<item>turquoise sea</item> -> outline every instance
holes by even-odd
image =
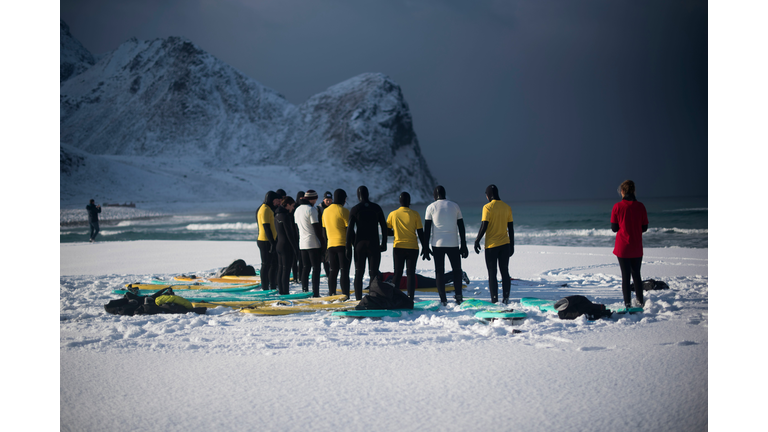
[[[613,204],[619,200],[576,200],[568,201],[507,202],[512,207],[515,230],[515,244],[520,245],[539,245],[609,247],[613,246],[615,235],[610,229],[610,214]],[[96,241],[169,240],[244,241],[255,241],[257,237],[257,226],[254,212],[203,212],[124,220],[100,221],[101,231]],[[639,198],[647,208],[650,223],[648,232],[644,234],[644,247],[667,247],[708,248],[708,197],[659,198]],[[469,243],[474,239],[479,228],[483,202],[458,202],[463,213]],[[60,243],[88,242],[88,225],[84,222],[67,224],[60,227]],[[423,217],[427,204],[410,206]],[[396,206],[384,207],[385,215]],[[348,208],[355,204],[347,203]]]

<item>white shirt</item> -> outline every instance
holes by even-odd
[[[459,247],[459,237],[457,221],[463,218],[459,206],[455,203],[446,199],[442,199],[434,202],[427,207],[425,215],[425,220],[429,220],[433,223],[431,238],[431,245],[435,247]]]
[[[313,223],[320,223],[319,212],[316,207],[309,205],[299,205],[294,212],[294,217],[299,233],[299,249],[303,250],[320,248],[321,244],[314,230]]]

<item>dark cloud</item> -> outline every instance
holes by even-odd
[[[363,72],[383,72],[400,84],[411,109],[420,144],[434,175],[455,199],[482,201],[486,185],[496,183],[508,200],[595,198],[614,196],[617,184],[629,177],[636,181],[641,196],[707,195],[707,2],[697,1],[641,1],[594,0],[480,1],[277,1],[241,1],[135,1],[129,2],[61,1],[61,15],[75,36],[94,54],[111,50],[130,37],[149,39],[174,35],[187,37],[209,52],[297,103],[339,82]]]

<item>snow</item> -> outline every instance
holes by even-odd
[[[241,258],[258,267],[258,250],[253,242],[139,241],[60,245],[60,430],[366,430],[370,431],[449,430],[704,430],[708,429],[708,249],[645,249],[643,277],[667,281],[671,290],[646,293],[645,313],[592,322],[582,318],[570,321],[513,303],[512,307],[529,313],[520,325],[478,322],[471,311],[459,310],[453,302],[436,312],[415,313],[400,319],[365,320],[335,319],[327,312],[272,317],[241,314],[225,308],[209,309],[208,314],[122,317],[104,313],[103,306],[123,284],[183,273],[206,274]],[[610,248],[518,246],[510,264],[513,300],[526,296],[557,299],[574,293],[613,307],[621,305],[620,272]],[[472,254],[462,264],[472,282],[464,297],[490,298],[483,255]],[[433,277],[433,262],[419,261],[418,272]],[[391,247],[382,256],[382,271],[392,271]],[[435,299],[437,294],[416,292],[420,299]]]

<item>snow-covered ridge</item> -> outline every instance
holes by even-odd
[[[239,72],[182,37],[146,41],[130,39],[86,69],[62,81],[60,94],[61,206],[78,206],[89,195],[99,195],[98,201],[133,201],[139,204],[166,201],[168,195],[186,200],[249,200],[281,187],[291,193],[311,188],[320,191],[344,188],[351,197],[360,184],[367,185],[373,199],[383,203],[395,203],[401,190],[410,192],[413,203],[429,201],[435,181],[420,150],[409,109],[399,86],[386,75],[368,72],[333,86],[296,107],[280,94]],[[65,60],[79,45],[62,20],[62,75]],[[105,180],[114,184],[109,187],[97,186]]]

